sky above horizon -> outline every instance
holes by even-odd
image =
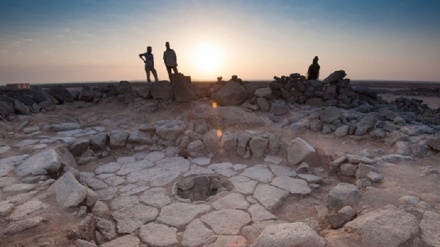
[[[320,79],[324,78],[334,71],[344,69],[351,80],[377,80],[440,81],[440,0],[360,0],[356,1],[336,0],[226,0],[220,1],[206,0],[45,0],[0,0],[0,85],[11,83],[31,83],[145,80],[144,64],[137,55],[145,52],[147,46],[152,46],[156,68],[160,80],[169,80],[162,58],[167,40],[177,54],[179,72],[191,76],[193,80],[215,80],[219,75],[228,80],[232,75],[237,75],[244,80],[270,80],[274,77],[296,73],[305,74],[314,57],[318,55],[321,68]]]

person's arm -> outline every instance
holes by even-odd
[[[139,56],[144,62],[145,64],[146,60],[143,58],[144,54],[139,54]]]
[[[177,66],[177,57],[175,51],[173,49],[174,59],[176,63]]]

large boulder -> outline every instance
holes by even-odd
[[[152,83],[150,88],[152,97],[155,99],[169,100],[173,98],[173,89],[171,84],[167,81],[158,81]]]
[[[179,74],[173,77],[173,89],[175,100],[178,102],[189,102],[197,99],[197,97],[193,86],[191,82],[191,77],[182,75],[183,74]]]
[[[54,97],[60,102],[62,103],[67,102],[73,102],[74,98],[70,92],[64,87],[60,85],[56,85],[56,86],[51,87],[48,92],[50,94]]]
[[[56,174],[59,172],[62,166],[61,164],[60,157],[57,152],[53,149],[49,149],[42,152],[36,154],[30,157],[18,166],[15,168],[15,172],[19,177],[36,176],[43,175]]]
[[[239,105],[243,103],[247,98],[248,94],[246,90],[241,83],[233,81],[228,81],[223,88],[216,92],[211,95],[212,99],[222,106],[228,106]]]
[[[417,218],[411,214],[392,206],[388,206],[385,208],[381,209],[359,216],[355,219],[344,226],[344,231],[339,232],[333,236],[326,238],[330,245],[328,246],[357,246],[362,247],[381,246],[392,247],[411,246],[407,243],[419,233],[419,227]]]
[[[299,164],[311,154],[315,152],[315,149],[309,144],[302,139],[298,137],[297,136],[290,144],[287,148],[287,160],[289,165],[293,166]]]
[[[255,241],[251,247],[270,247],[274,246],[281,247],[321,247],[325,246],[325,240],[321,237],[309,226],[305,223],[301,222],[296,222],[294,223],[284,223],[275,225],[271,225],[266,227]]]
[[[55,194],[57,202],[65,208],[76,207],[86,199],[87,195],[87,188],[79,183],[71,172],[67,172],[54,183],[51,187]]]
[[[346,75],[345,71],[343,70],[338,70],[340,71],[335,71],[326,78],[323,81],[324,84],[334,83],[338,81],[338,80],[342,80]]]

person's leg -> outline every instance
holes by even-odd
[[[175,74],[178,74],[178,71],[177,66],[173,66],[172,68]]]
[[[152,71],[154,77],[156,82],[158,81],[157,71],[153,68],[151,71]]]
[[[150,69],[146,69],[147,79],[147,83],[150,83],[151,82],[150,75]]]
[[[167,66],[166,66],[170,81],[171,81],[171,68],[173,67]]]

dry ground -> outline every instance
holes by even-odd
[[[178,104],[178,103],[163,104],[152,101],[148,104],[137,107],[115,100],[104,104],[88,104],[77,102],[71,104],[58,106],[54,111],[39,114],[28,117],[18,115],[13,122],[16,127],[25,121],[29,122],[26,126],[43,126],[54,123],[67,122],[78,122],[83,126],[104,126],[107,131],[118,129],[132,130],[145,123],[166,119],[175,119],[187,110],[196,106],[201,103]],[[310,164],[314,169],[322,167],[318,175],[327,176],[323,186],[308,197],[289,197],[274,213],[282,219],[293,221],[304,220],[321,215],[327,193],[340,179],[330,168],[330,161],[345,153],[358,154],[363,149],[369,149],[375,152],[381,149],[383,153],[393,153],[393,148],[386,146],[380,141],[372,141],[365,138],[348,137],[337,139],[332,136],[309,132],[295,136],[291,131],[268,125],[266,131],[275,131],[286,138],[301,137],[315,147],[320,155],[316,160],[312,160]],[[440,180],[434,176],[421,176],[423,169],[427,166],[440,168],[440,154],[432,156],[403,164],[384,166],[378,168],[385,178],[382,184],[368,190],[364,193],[362,202],[357,210],[368,210],[388,204],[398,205],[398,197],[405,195],[421,195],[430,193],[440,196]],[[73,216],[71,211],[61,211],[52,204],[46,215],[47,221],[41,226],[10,237],[1,239],[0,246],[67,246],[72,243],[67,237],[73,237],[71,227],[77,224],[79,220]],[[127,150],[116,153],[92,165],[80,167],[81,171],[93,170],[97,165],[108,161],[131,152]],[[14,135],[6,137],[3,141],[10,145],[27,137]],[[323,230],[326,226],[325,221],[316,222],[316,230]],[[231,161],[227,156],[218,156],[215,161]],[[242,160],[241,162],[249,164],[256,161]],[[431,101],[440,103],[437,97]],[[440,204],[433,203],[434,208]],[[263,117],[264,113],[256,113]],[[206,101],[201,104],[211,104]],[[4,223],[0,222],[0,228]],[[158,110],[154,110],[158,105]],[[16,153],[8,153],[12,155]]]

